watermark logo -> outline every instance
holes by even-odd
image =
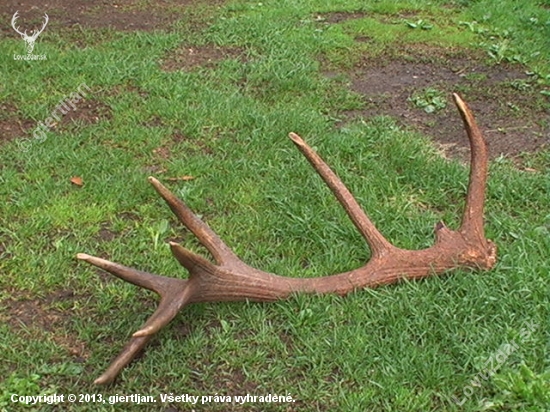
[[[521,344],[525,343],[536,329],[538,325],[530,323],[520,330],[519,343],[515,340],[501,345],[485,362],[482,369],[477,373],[475,377],[470,380],[469,384],[464,387],[462,391],[464,396],[460,399],[452,395],[453,400],[458,406],[462,406],[469,398],[473,396],[476,387],[480,387],[482,385],[482,381],[487,381],[503,366],[513,352],[519,349]]]
[[[32,34],[28,35],[26,30],[22,33],[16,25],[16,22],[19,16],[17,10],[12,18],[12,21],[11,21],[13,29],[19,34],[26,43],[27,55],[20,55],[14,54],[14,60],[45,60],[47,55],[37,55],[33,54],[35,43],[38,37],[42,32],[45,28],[49,20],[48,14],[44,14],[45,19],[41,29],[37,30],[36,29],[32,30]]]

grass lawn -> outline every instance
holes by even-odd
[[[39,26],[45,11],[51,22],[37,40],[34,53],[47,55],[47,60],[25,61],[11,57],[25,52],[25,44],[9,25],[15,9],[0,7],[0,411],[30,410],[107,411],[145,410],[158,411],[550,411],[550,4],[549,0],[363,1],[323,0],[162,2],[126,0],[117,5],[93,6],[81,0],[49,10],[20,11],[20,28]],[[466,137],[458,114],[450,101],[451,92],[459,92],[472,106],[489,141],[491,157],[485,219],[487,237],[498,245],[498,262],[491,272],[453,270],[444,276],[355,292],[345,297],[302,295],[275,303],[219,303],[191,305],[179,314],[121,374],[112,386],[99,387],[92,384],[157,306],[157,297],[75,259],[79,251],[150,272],[182,278],[188,276],[172,256],[166,242],[176,241],[208,258],[208,253],[177,221],[146,180],[151,174],[163,182],[219,234],[243,261],[262,270],[292,277],[317,277],[358,268],[369,258],[368,248],[326,186],[287,138],[289,131],[299,133],[332,166],[382,232],[395,246],[417,250],[432,245],[434,224],[441,219],[454,229],[460,222],[468,176]],[[27,406],[12,402],[12,396],[56,394],[100,394],[105,401]],[[215,403],[214,395],[290,395],[294,402]],[[113,395],[154,395],[156,404],[109,402]],[[198,404],[161,398],[163,394],[199,396]],[[62,113],[58,106],[73,96],[74,107]]]

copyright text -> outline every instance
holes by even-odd
[[[10,398],[12,403],[19,403],[28,405],[45,404],[80,403],[96,403],[111,404],[128,403],[137,404],[158,403],[185,403],[194,405],[199,404],[224,403],[241,405],[255,403],[291,403],[297,401],[289,394],[283,395],[273,394],[253,395],[249,394],[241,395],[227,395],[215,393],[214,395],[199,395],[185,394],[163,393],[156,395],[129,394],[129,395],[118,394],[114,395],[92,394],[59,394],[31,396],[27,395],[12,394]]]

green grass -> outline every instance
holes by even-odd
[[[43,143],[34,141],[25,153],[16,140],[0,146],[0,313],[0,409],[20,410],[8,400],[13,392],[23,395],[85,393],[158,395],[162,393],[203,395],[290,394],[297,400],[289,410],[412,411],[548,410],[550,228],[549,151],[525,156],[524,162],[537,172],[520,171],[506,158],[491,163],[486,216],[487,235],[500,247],[497,267],[488,273],[455,271],[446,276],[358,292],[344,298],[332,296],[301,296],[273,304],[233,303],[195,305],[185,309],[123,373],[114,386],[98,388],[91,383],[154,309],[157,298],[74,260],[76,252],[86,252],[156,273],[185,277],[187,273],[174,262],[164,241],[177,238],[187,247],[205,253],[190,234],[180,227],[145,179],[153,173],[191,206],[250,265],[286,276],[315,277],[359,267],[369,256],[368,249],[330,193],[285,135],[292,130],[304,136],[338,173],[382,231],[396,246],[415,249],[431,244],[433,223],[441,219],[456,228],[461,214],[468,172],[463,165],[440,158],[428,138],[400,129],[394,120],[385,117],[334,127],[341,112],[361,107],[361,101],[342,81],[327,79],[320,73],[320,56],[339,69],[350,67],[362,52],[378,57],[407,44],[486,52],[505,37],[509,46],[502,59],[517,57],[543,80],[550,67],[548,41],[550,11],[534,2],[491,1],[459,2],[444,8],[427,1],[290,1],[232,2],[201,17],[213,23],[197,33],[180,23],[167,32],[137,33],[81,32],[87,48],[76,47],[64,37],[45,33],[37,45],[49,60],[29,63],[0,59],[0,102],[16,105],[20,117],[42,122],[59,102],[84,82],[94,90],[91,98],[111,109],[95,123],[81,123],[51,131]],[[245,59],[227,59],[213,68],[164,73],[158,60],[170,58],[182,41],[194,45],[241,46]],[[497,373],[476,387],[461,407],[454,402],[503,344],[518,343]],[[232,406],[211,403],[196,410],[288,410],[288,404]],[[365,16],[335,24],[316,20],[317,15],[333,11],[363,11]],[[130,410],[128,405],[65,404],[64,410]],[[21,40],[11,36],[0,41],[0,55],[21,53]],[[19,304],[37,316],[28,326],[11,320]],[[414,29],[405,22],[422,19],[434,27],[429,30]],[[353,40],[366,35],[373,37],[372,49]],[[194,180],[170,182],[166,178],[191,174]],[[70,185],[71,176],[82,176],[85,187]],[[459,23],[475,20],[487,33]],[[170,151],[166,159],[153,151],[161,147]],[[529,324],[536,325],[528,337],[521,332]],[[191,410],[189,404],[173,403],[180,410]],[[156,405],[147,410],[167,410],[169,405]],[[100,237],[102,229],[111,234],[107,240]]]

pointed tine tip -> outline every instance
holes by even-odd
[[[453,92],[453,97],[455,104],[457,107],[461,115],[468,125],[470,125],[475,121],[472,113],[468,105],[458,94],[454,93]]]
[[[98,257],[93,256],[83,253],[78,253],[76,256],[77,259],[82,260],[92,265],[104,268],[106,264],[107,265],[112,265],[112,262],[109,261]]]
[[[293,132],[290,132],[288,136],[295,144],[303,146],[305,143],[303,139],[297,134]]]
[[[158,180],[154,177],[153,176],[149,176],[148,179],[149,183],[150,183],[155,187],[162,186],[162,185],[159,180]]]
[[[143,337],[154,334],[157,331],[155,327],[153,326],[149,326],[135,332],[132,336],[135,337]]]
[[[157,192],[159,194],[167,201],[167,197],[171,197],[173,196],[171,192],[158,180],[151,176],[147,178],[149,182],[154,188]]]
[[[179,244],[175,242],[170,241],[169,244],[172,253],[181,264],[183,260],[184,261],[187,262],[191,256],[195,255],[190,251]]]
[[[184,267],[189,271],[191,276],[193,276],[193,269],[198,265],[204,268],[213,268],[213,264],[206,259],[196,254],[185,248],[179,244],[174,242],[169,242],[172,254],[180,264]],[[220,263],[220,261],[217,262]]]
[[[458,110],[464,111],[464,109],[466,106],[465,102],[464,101],[460,96],[459,94],[455,93],[453,93],[453,99],[455,103],[455,105],[460,109]]]
[[[104,378],[103,375],[92,382],[96,385],[104,385],[111,382],[111,379],[109,378]]]
[[[183,250],[186,250],[183,246],[176,242],[170,241],[168,243],[171,250],[173,254],[177,253]]]

